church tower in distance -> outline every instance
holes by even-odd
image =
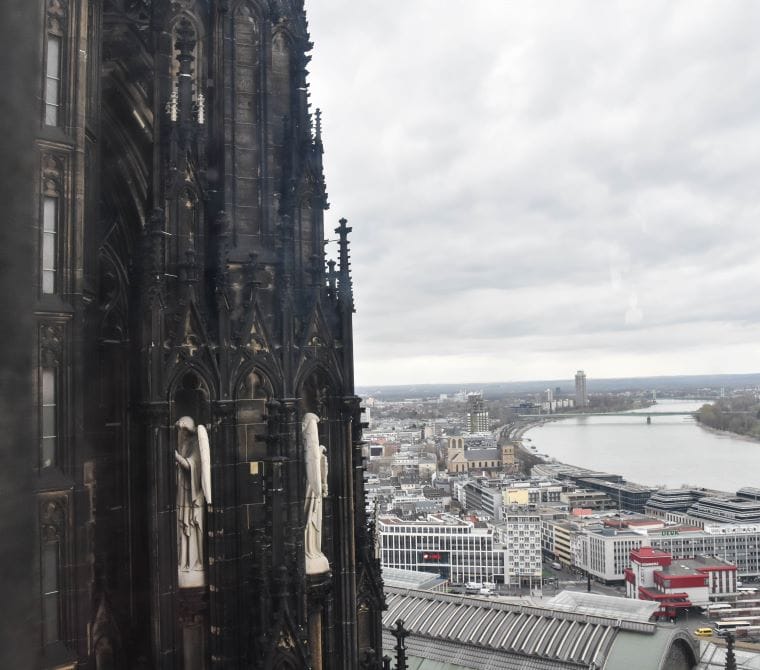
[[[352,321],[354,311],[347,222],[341,218],[324,231],[326,200],[319,112],[309,112],[307,76],[310,43],[302,0],[39,0],[40,101],[33,233],[36,247],[34,409],[37,431],[33,441],[37,527],[40,668],[188,670],[247,668],[267,670],[355,670],[381,667],[381,612],[384,602],[373,528],[365,516],[361,410],[354,392]],[[337,239],[338,260],[325,259],[325,239]]]

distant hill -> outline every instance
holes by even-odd
[[[507,395],[525,393],[537,393],[549,388],[554,389],[559,386],[564,394],[573,395],[575,386],[574,379],[560,379],[493,383],[393,385],[385,386],[357,386],[357,394],[364,397],[371,396],[381,399],[396,400],[407,398],[434,397],[443,394],[452,395],[463,389],[470,391],[482,391],[486,399],[497,399]],[[687,391],[714,390],[724,387],[728,390],[760,386],[760,373],[744,374],[664,376],[654,377],[597,379],[591,377],[587,378],[588,393],[656,390],[659,395],[667,395],[668,391],[682,393]]]

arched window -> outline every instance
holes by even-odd
[[[193,418],[196,424],[202,424],[207,425],[209,421],[209,394],[201,378],[193,371],[189,371],[182,376],[180,383],[174,394],[174,421],[184,416],[189,416]]]
[[[62,112],[63,98],[64,57],[66,44],[65,35],[67,24],[66,5],[60,0],[47,0],[47,27],[44,42],[44,112],[43,119],[46,126],[61,126],[63,122],[63,116]]]
[[[39,267],[39,278],[40,292],[44,295],[50,295],[60,292],[60,254],[62,226],[61,222],[62,184],[64,176],[64,162],[58,155],[44,154],[42,161],[43,167],[40,208]]]

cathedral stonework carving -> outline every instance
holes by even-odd
[[[314,413],[306,413],[303,418],[302,429],[304,448],[304,459],[306,468],[305,516],[306,520],[305,533],[305,548],[306,574],[319,574],[329,571],[329,562],[322,550],[323,500],[328,494],[328,486],[327,481],[328,467],[325,447],[319,443],[318,426],[319,419]]]
[[[206,578],[204,558],[205,536],[204,530],[207,505],[211,504],[210,446],[206,429],[203,425],[196,426],[194,420],[188,416],[184,416],[176,422],[177,436],[177,447],[175,454],[177,469],[177,493],[176,497],[178,580],[180,588],[200,587],[206,585]]]
[[[325,255],[335,225],[324,228],[327,203],[320,115],[310,112],[308,70],[311,46],[303,0],[103,0],[41,0],[37,9],[40,106],[28,243],[35,248],[35,287],[54,276],[54,292],[39,290],[30,345],[36,365],[33,402],[38,436],[36,530],[42,540],[35,564],[46,568],[37,593],[46,619],[38,636],[54,653],[38,667],[118,667],[146,670],[209,670],[216,668],[359,670],[366,659],[382,664],[381,598],[367,599],[368,567],[374,544],[366,531],[360,430],[344,403],[355,398],[349,227],[340,221],[335,261]]]
[[[40,505],[40,517],[41,535],[44,542],[56,542],[61,541],[64,536],[65,531],[67,504],[67,499],[63,496],[59,497],[46,497],[41,500]]]
[[[64,329],[63,324],[55,324],[45,323],[40,326],[40,340],[41,362],[44,367],[54,367],[61,364],[63,355]]]

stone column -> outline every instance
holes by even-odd
[[[325,648],[324,644],[325,634],[324,626],[326,601],[331,591],[331,578],[329,573],[307,576],[308,598],[308,626],[309,644],[312,670],[331,670],[330,657],[325,655]]]
[[[174,456],[169,435],[169,404],[165,402],[148,402],[141,403],[139,409],[146,449],[148,492],[148,529],[150,596],[150,620],[153,663],[155,667],[171,668],[175,666],[178,625],[174,615],[174,599],[177,588],[177,555],[175,502],[174,498],[175,482]]]
[[[212,402],[211,413],[212,418],[209,434],[211,445],[211,473],[213,501],[207,508],[208,614],[208,651],[211,661],[211,667],[226,667],[239,653],[239,635],[235,625],[238,599],[236,540],[237,527],[236,514],[236,470],[237,456],[235,448],[235,402],[227,400]]]

